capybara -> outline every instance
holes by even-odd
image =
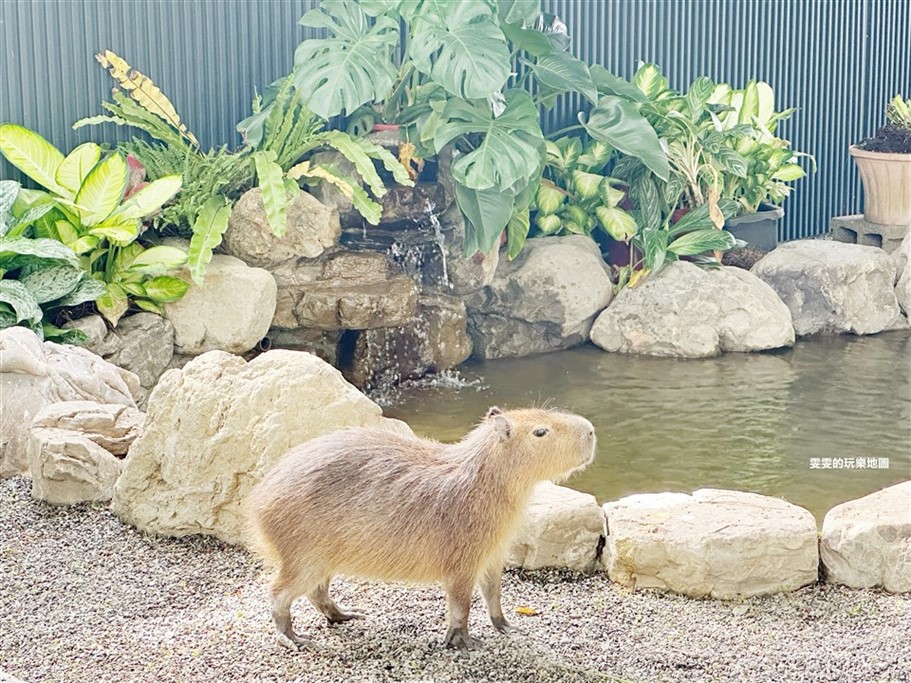
[[[444,643],[450,647],[472,648],[476,645],[467,630],[470,602],[475,586],[479,585],[494,627],[503,633],[512,630],[501,609],[500,588],[504,559],[535,483],[562,478],[587,465],[595,455],[595,436],[592,424],[581,416],[557,410],[527,409],[504,411],[493,406],[484,420],[458,443],[450,444],[368,428],[350,428],[318,437],[289,451],[252,491],[246,503],[254,546],[279,571],[271,586],[272,615],[280,642],[287,647],[313,646],[312,641],[293,632],[290,605],[303,594],[332,624],[363,616],[356,612],[343,612],[328,595],[330,580],[336,575],[421,583],[441,582],[448,597],[449,626]]]

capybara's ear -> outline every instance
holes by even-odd
[[[498,415],[503,415],[503,410],[496,406],[492,406],[489,410],[486,417],[489,420]]]
[[[497,414],[490,416],[490,414],[488,419],[492,422],[494,429],[499,436],[501,441],[505,441],[510,438],[512,430],[512,424],[505,414],[498,412]]]

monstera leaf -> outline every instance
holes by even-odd
[[[350,0],[340,0],[308,12],[299,20],[302,25],[314,28],[325,28],[333,35],[328,38],[306,40],[300,44],[295,54],[294,84],[308,108],[315,114],[327,119],[342,113],[350,114],[363,104],[381,100],[389,94],[396,76],[396,69],[390,58],[391,51],[398,42],[398,23],[389,16],[379,15],[371,26],[366,15],[358,4]]]
[[[511,72],[510,55],[505,36],[498,26],[488,5],[482,2],[451,2],[447,3],[425,3],[426,8],[415,17],[412,27],[412,41],[409,47],[409,53],[419,71],[428,75],[454,96],[469,99],[486,98],[504,85]]]
[[[433,142],[438,153],[448,142],[461,135],[482,133],[483,137],[476,149],[458,158],[452,166],[453,177],[460,184],[476,190],[497,189],[504,190],[518,184],[525,185],[539,166],[544,150],[544,140],[539,126],[537,111],[528,93],[521,90],[510,90],[505,94],[506,108],[495,118],[487,105],[453,99],[447,104],[443,112],[445,122],[438,127]]]
[[[631,102],[616,96],[602,96],[586,120],[584,114],[579,113],[579,119],[586,130],[594,139],[608,143],[620,152],[639,159],[656,175],[663,180],[668,180],[669,168],[667,156],[661,146],[657,133]]]

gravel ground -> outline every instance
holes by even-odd
[[[468,653],[441,649],[445,606],[440,590],[339,580],[333,587],[340,604],[367,610],[366,620],[328,628],[304,599],[294,606],[295,624],[321,644],[324,651],[291,653],[275,643],[268,614],[266,580],[260,565],[243,551],[208,538],[165,539],[148,537],[120,523],[102,504],[57,508],[30,500],[26,478],[0,480],[0,682],[12,675],[28,683],[293,682],[580,681],[751,681],[767,683],[822,681],[911,683],[911,597],[817,585],[794,593],[730,603],[697,600],[650,592],[629,593],[601,576],[583,576],[565,572],[509,573],[504,579],[504,604],[508,611],[525,606],[538,612],[532,616],[512,615],[521,632],[508,637],[495,634],[478,599],[472,618],[472,633],[483,641],[481,650]]]

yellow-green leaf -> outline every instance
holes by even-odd
[[[126,313],[129,307],[129,301],[128,296],[121,286],[115,283],[107,283],[105,293],[95,300],[95,304],[102,316],[110,322],[115,327],[124,313]]]
[[[157,116],[177,130],[195,146],[199,146],[198,140],[194,136],[181,121],[173,105],[152,80],[140,72],[134,69],[123,59],[108,49],[96,55],[96,59],[102,66],[106,68],[121,88],[127,91],[132,98],[149,112]]]
[[[204,272],[206,267],[211,260],[213,251],[221,242],[224,233],[227,228],[231,212],[231,206],[223,196],[216,196],[208,199],[198,213],[192,228],[193,232],[188,251],[188,267],[192,278],[200,287],[204,282]]]
[[[159,209],[180,191],[183,181],[181,175],[169,175],[155,180],[128,198],[111,216],[124,219],[137,219],[145,217],[153,213]]]
[[[283,237],[286,227],[287,199],[283,179],[282,169],[276,162],[276,153],[272,150],[254,152],[252,156],[256,172],[258,184],[262,192],[262,199],[268,222],[274,234],[278,237]]]
[[[156,246],[145,250],[135,258],[130,266],[129,270],[151,274],[160,274],[183,266],[187,260],[187,254],[179,248],[168,246]]]
[[[628,213],[622,209],[614,207],[598,206],[595,211],[598,220],[604,230],[613,238],[620,241],[629,241],[638,231],[638,227],[633,217]]]
[[[92,227],[104,221],[120,203],[128,180],[128,172],[126,164],[121,154],[114,153],[93,168],[84,181],[75,198],[82,222],[85,226]]]
[[[56,179],[60,186],[66,190],[68,199],[74,199],[89,173],[100,160],[102,153],[101,147],[94,143],[89,142],[78,146],[63,160],[56,172]]]
[[[176,301],[183,297],[189,287],[189,283],[179,278],[163,275],[164,276],[155,277],[145,281],[144,286],[147,297],[157,303],[168,303]]]
[[[58,194],[65,194],[66,190],[56,181],[56,173],[64,158],[63,154],[39,134],[19,125],[10,123],[0,125],[0,150],[11,164],[44,187]]]
[[[118,246],[124,246],[134,241],[139,236],[140,222],[137,220],[106,224],[90,229],[89,234],[107,239],[114,244]]]
[[[779,169],[773,176],[774,179],[779,181],[786,182],[797,180],[805,176],[806,172],[798,164],[785,164],[779,168]]]

